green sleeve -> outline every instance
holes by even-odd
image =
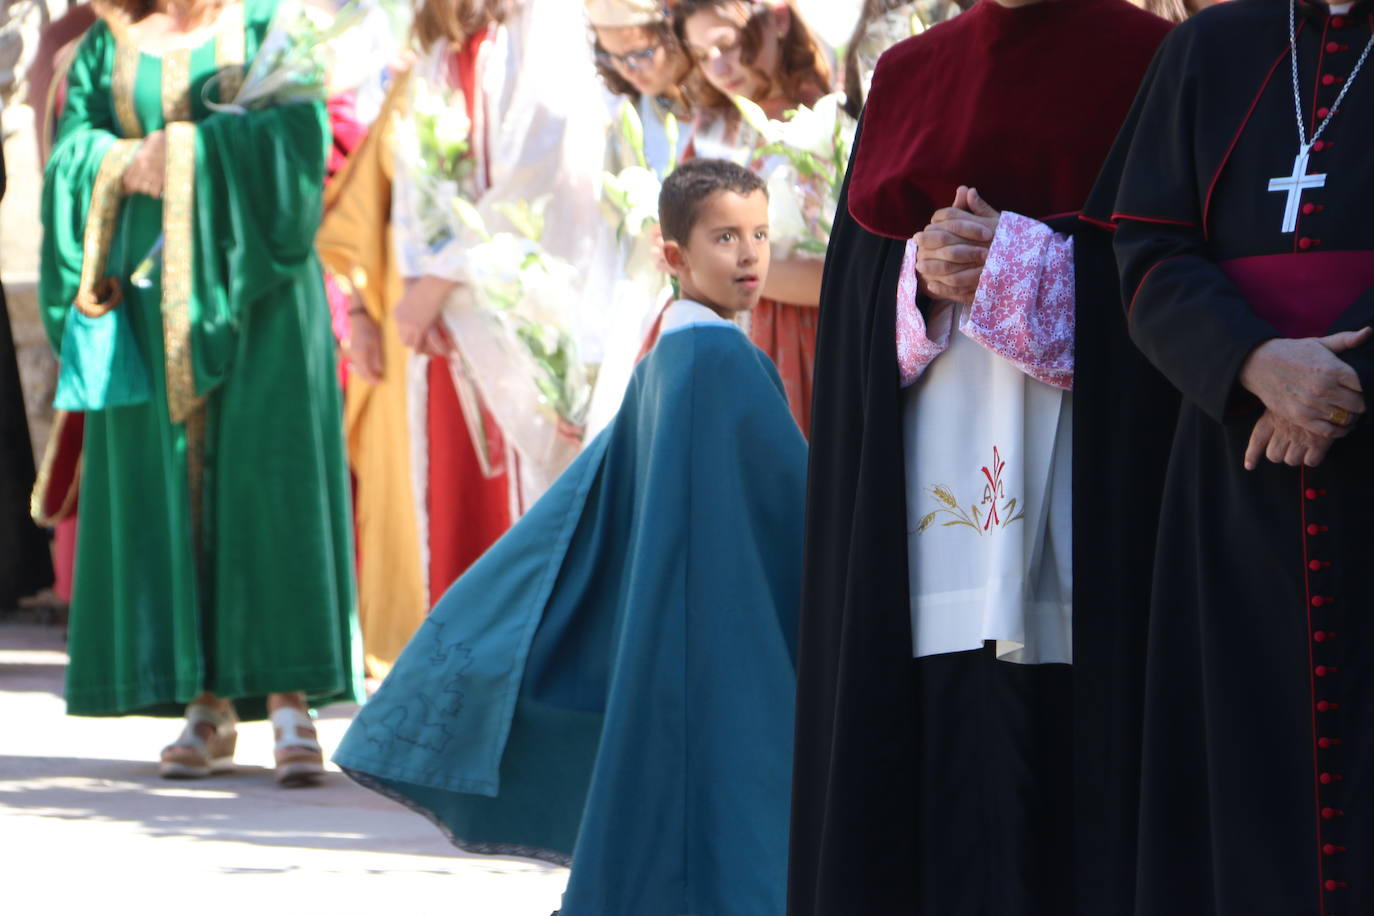
[[[219,383],[230,369],[237,329],[252,308],[270,307],[273,297],[291,295],[290,286],[297,283],[322,283],[313,243],[321,218],[329,126],[323,103],[297,103],[238,114],[214,114],[197,124],[195,182],[195,326],[197,330],[197,390],[203,392]]]
[[[50,158],[45,169],[41,208],[43,239],[40,252],[40,310],[54,351],[59,350],[65,320],[78,290],[82,267],[84,232],[96,178],[105,157],[118,138],[115,131],[110,84],[112,66],[113,40],[104,22],[97,22],[89,31],[73,61],[67,79],[67,101]]]

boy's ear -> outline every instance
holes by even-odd
[[[663,253],[665,261],[675,274],[682,270],[686,265],[686,259],[681,244],[673,240],[665,240],[663,244]]]

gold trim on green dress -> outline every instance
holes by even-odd
[[[45,174],[40,299],[49,335],[67,365],[86,367],[142,366],[150,398],[110,408],[98,403],[104,378],[84,379],[81,389],[97,402],[87,405],[75,587],[70,622],[67,709],[83,715],[181,715],[185,704],[205,689],[236,700],[241,717],[262,718],[267,693],[304,690],[316,704],[361,697],[361,665],[355,618],[351,518],[333,340],[318,260],[313,249],[330,135],[323,104],[296,104],[235,115],[211,113],[204,101],[206,83],[228,68],[216,87],[221,100],[231,97],[268,30],[276,0],[248,0],[224,10],[215,36],[200,46],[156,57],[118,41],[104,21],[92,27],[71,65],[66,108]],[[104,273],[124,283],[124,301],[114,313],[74,323],[72,305],[82,282],[88,212],[106,213],[107,196],[95,194],[100,167],[115,146],[161,129],[168,139],[164,200],[120,192],[114,205]],[[163,262],[148,288],[133,287],[127,278],[166,229]],[[127,323],[127,334],[101,334],[114,318]]]

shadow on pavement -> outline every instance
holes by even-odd
[[[100,821],[136,824],[146,837],[177,837],[275,847],[429,856],[437,863],[435,869],[402,869],[409,873],[449,874],[452,870],[438,865],[446,859],[480,859],[455,848],[437,846],[434,827],[394,803],[354,785],[343,775],[332,771],[318,787],[289,790],[277,788],[268,769],[244,765],[231,773],[202,780],[178,781],[160,779],[153,764],[140,761],[88,758],[0,756],[0,806],[10,813],[81,822]],[[555,867],[518,859],[532,871],[556,871]],[[512,862],[491,860],[495,871],[510,872]],[[386,836],[369,829],[384,818]],[[263,873],[290,872],[296,866],[286,866]],[[474,863],[468,860],[462,867],[470,872]],[[415,822],[397,824],[397,817]]]
[[[0,663],[0,691],[19,693],[45,693],[59,697],[63,696],[63,688],[66,665],[61,663],[45,664],[12,664]]]

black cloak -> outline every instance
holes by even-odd
[[[1115,0],[1066,0],[1035,11],[1038,22],[1020,35],[1049,57],[1045,41],[1091,49],[1092,58],[1112,59],[1117,89],[1093,142],[1096,160],[1042,203],[1034,165],[1065,154],[1050,134],[1035,149],[1013,128],[1002,138],[1001,151],[1022,143],[1026,156],[1002,158],[1005,170],[1023,169],[1028,205],[1015,199],[1016,181],[989,203],[1046,221],[1075,240],[1077,307],[1074,463],[1074,665],[1024,666],[994,662],[990,650],[912,660],[901,402],[895,343],[895,301],[905,237],[921,229],[943,190],[964,183],[991,186],[978,175],[930,176],[925,208],[896,207],[903,225],[863,225],[854,217],[856,176],[888,144],[903,145],[872,120],[889,98],[906,88],[905,106],[930,118],[904,120],[931,138],[930,119],[968,120],[972,112],[998,122],[975,98],[945,109],[920,106],[922,48],[973,26],[979,8],[894,48],[880,65],[831,237],[821,300],[804,574],[789,902],[790,916],[849,916],[853,914],[1124,914],[1132,893],[1144,633],[1160,482],[1176,398],[1127,341],[1109,233],[1062,211],[1080,208],[1165,25]],[[1046,83],[1050,113],[1062,124],[1083,116],[1067,88]],[[869,200],[859,208],[865,215],[890,211]],[[890,173],[869,187],[892,192]],[[987,66],[1008,62],[1008,54],[989,53]]]

